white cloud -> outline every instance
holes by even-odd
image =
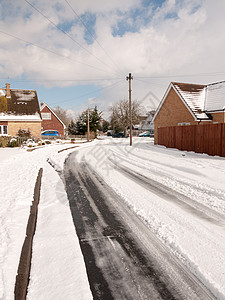
[[[140,28],[135,32],[127,32],[120,36],[113,36],[113,28],[118,25],[121,20],[129,15],[129,10],[133,8],[141,8],[141,0],[117,0],[113,1],[93,0],[80,1],[68,0],[75,10],[81,14],[87,11],[96,15],[95,31],[98,41],[104,49],[104,51],[95,40],[90,46],[84,38],[85,29],[79,22],[70,23],[76,17],[66,2],[40,0],[31,2],[52,20],[58,24],[68,21],[71,26],[69,33],[76,43],[53,26],[44,18],[23,1],[8,1],[4,0],[1,4],[1,13],[0,26],[1,30],[13,35],[70,58],[70,60],[60,57],[36,47],[22,42],[0,33],[0,76],[13,78],[24,75],[28,77],[44,80],[46,86],[56,85],[60,86],[73,85],[75,80],[118,77],[125,78],[129,71],[137,77],[156,75],[210,73],[223,70],[225,66],[224,52],[225,48],[225,37],[221,32],[225,25],[224,13],[225,9],[225,0],[210,1],[193,0],[183,1],[168,0],[154,12],[149,5],[148,16],[152,14],[152,18],[146,23],[137,19],[137,23]],[[135,81],[134,97],[140,99],[151,89],[154,89],[156,94],[162,96],[170,79],[160,80],[152,79],[150,84],[145,89],[143,83]],[[102,95],[98,100],[103,106],[111,102],[127,96],[127,89],[123,86],[108,90],[107,95]],[[191,77],[187,80],[194,82],[204,82],[216,81],[218,77]],[[103,87],[109,86],[113,82],[98,82]],[[128,22],[131,25],[132,20],[130,15]],[[60,80],[53,83],[48,80]],[[170,80],[178,80],[173,76]],[[63,81],[71,78],[71,82]],[[112,61],[109,56],[114,60],[116,66]],[[75,84],[81,84],[80,80]],[[78,44],[82,45],[83,49]]]

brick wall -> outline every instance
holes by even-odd
[[[224,123],[225,123],[225,113],[223,112],[219,112],[217,113],[211,113],[211,114],[213,117],[213,122]]]
[[[156,145],[158,142],[158,136],[157,131],[158,127],[178,126],[176,125],[179,123],[187,122],[191,124],[189,125],[193,125],[197,124],[193,117],[177,94],[174,90],[175,89],[171,89],[166,98],[154,122],[154,129],[155,133],[154,134],[155,139],[154,141]]]
[[[42,125],[42,131],[47,130],[56,130],[58,131],[60,135],[64,135],[64,129],[63,125],[49,109],[46,105],[41,111],[41,113],[51,113],[51,120],[42,120],[41,127]]]
[[[14,136],[16,136],[19,129],[29,129],[31,133],[32,136],[37,137],[41,137],[41,122],[8,122],[8,134]]]

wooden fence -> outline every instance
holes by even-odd
[[[219,124],[195,125],[166,127],[158,128],[158,144],[163,145],[169,148],[176,148],[180,150],[192,151],[198,153],[205,153],[211,155],[215,155],[225,157],[225,126],[224,122]]]

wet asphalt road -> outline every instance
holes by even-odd
[[[85,162],[78,164],[75,159],[75,152],[69,156],[65,163],[64,174],[64,180],[74,223],[84,258],[91,290],[94,299],[102,299],[107,300],[114,299],[118,300],[123,299],[167,299],[200,299],[205,300],[214,298],[196,278],[185,269],[176,258],[172,256],[164,246],[158,241],[147,227],[132,212],[123,202],[89,167]]]

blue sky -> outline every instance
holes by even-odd
[[[115,102],[128,97],[128,85],[126,77],[130,71],[134,75],[132,97],[141,101],[147,98],[146,110],[154,108],[158,103],[145,96],[152,94],[159,102],[171,80],[198,83],[208,83],[224,80],[224,73],[225,61],[224,57],[225,39],[221,32],[225,22],[223,15],[225,4],[223,0],[218,0],[213,3],[209,0],[116,0],[112,1],[96,0],[85,0],[81,2],[74,0],[54,0],[50,1],[40,0],[1,0],[0,5],[0,84],[2,88],[9,80],[11,88],[32,89],[37,90],[39,100],[48,103],[51,107],[60,106],[73,112],[77,115],[88,106],[98,105],[99,109],[107,113],[109,106]]]

